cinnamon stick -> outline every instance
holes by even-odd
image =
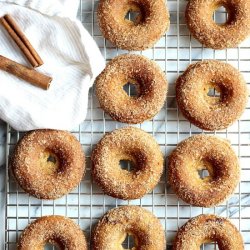
[[[0,69],[5,71],[18,77],[19,78],[23,79],[23,80],[43,89],[46,90],[50,87],[50,84],[52,80],[52,78],[48,76],[38,72],[35,70],[24,66],[5,57],[1,55],[0,56]]]
[[[31,44],[27,38],[13,18],[9,15],[6,15],[0,19],[3,25],[6,30],[22,51],[33,67],[37,67],[42,65],[43,63],[42,59],[41,58]]]
[[[38,64],[32,55],[29,50],[23,43],[19,36],[17,35],[9,24],[6,20],[7,19],[1,18],[1,22],[6,30],[10,35],[14,41],[15,41],[18,46],[22,51],[33,67],[37,67],[38,65]]]

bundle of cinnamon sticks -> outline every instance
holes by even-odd
[[[46,90],[49,88],[52,78],[36,71],[34,68],[41,66],[43,63],[42,59],[33,47],[27,38],[13,18],[9,15],[5,15],[4,17],[0,18],[0,22],[20,49],[31,64],[33,68],[30,68],[13,61],[1,55],[0,56],[0,69],[1,69],[22,79],[34,85]]]

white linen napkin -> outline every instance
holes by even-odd
[[[70,130],[82,122],[85,118],[87,110],[89,89],[93,84],[95,77],[101,72],[105,65],[105,62],[96,44],[90,35],[76,18],[77,9],[79,4],[79,0],[0,0],[0,16],[9,14],[13,16],[43,60],[45,65],[35,69],[54,78],[48,91],[43,90],[0,70],[0,118],[6,121],[14,128],[18,130],[24,131],[42,128]],[[29,63],[4,28],[0,24],[0,54],[22,64],[29,66]]]

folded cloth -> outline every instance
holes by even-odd
[[[2,121],[0,119],[0,170],[1,168],[5,162],[5,147],[6,139],[5,135],[6,129],[6,124]],[[0,175],[1,177],[1,172]],[[0,189],[1,191],[1,186]],[[1,184],[1,180],[0,182]],[[1,208],[0,210],[1,212]],[[1,236],[0,238],[1,240]]]
[[[80,22],[76,20],[76,16],[79,0],[51,0],[47,1],[43,0],[0,0],[0,16],[7,14],[12,15],[26,35],[43,60],[45,65],[35,69],[54,78],[48,91],[43,90],[0,70],[0,118],[6,121],[14,128],[18,130],[24,131],[42,128],[70,130],[78,125],[85,119],[87,111],[89,89],[93,84],[95,77],[101,72],[105,65],[105,62],[96,44],[91,36],[85,29]],[[0,54],[22,64],[29,66],[29,63],[17,46],[12,40],[4,28],[0,24]]]

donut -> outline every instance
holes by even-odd
[[[189,66],[185,72],[177,79],[176,86],[176,97],[178,106],[183,115],[192,123],[196,126],[202,129],[211,131],[225,129],[238,119],[243,112],[247,104],[248,98],[248,91],[246,83],[243,77],[239,71],[229,64],[214,60],[204,60],[206,61],[196,63]],[[220,97],[216,97],[208,96],[209,88],[214,88],[220,93]]]
[[[92,250],[123,250],[122,244],[127,235],[133,236],[135,245],[132,249],[155,250],[166,250],[166,243],[164,231],[159,220],[150,212],[140,207],[134,206],[123,206],[118,208],[112,209],[105,214],[99,221],[96,226],[92,235],[91,241],[92,243]]]
[[[15,148],[10,161],[10,165],[14,176],[18,183],[24,191],[37,198],[42,199],[56,199],[68,193],[79,184],[85,172],[85,158],[79,142],[73,135],[65,131],[43,129],[41,130],[36,130],[26,133],[22,139],[20,139]]]
[[[165,33],[169,28],[170,23],[168,10],[164,0],[118,0],[101,0],[98,6],[98,11],[97,13],[100,30],[104,37],[119,48],[127,50],[144,50],[153,46]],[[134,21],[126,19],[126,16],[130,11],[139,13],[138,14]]]
[[[203,243],[216,242],[220,250],[244,250],[244,245],[242,237],[240,233],[234,225],[228,220],[222,217],[213,215],[200,215],[191,219],[178,230],[177,235],[174,241],[173,250],[198,250]]]
[[[102,189],[104,193],[116,198],[127,200],[140,198],[154,188],[159,181],[163,170],[163,156],[159,146],[153,137],[149,134],[140,129],[132,127],[127,127],[115,130],[107,134],[102,138],[93,151],[91,156],[92,162],[92,175],[94,180]],[[123,170],[120,165],[119,165],[120,161],[129,161],[133,167],[131,171]]]
[[[78,225],[74,223],[71,219],[61,216],[52,215],[54,216],[45,216],[38,219],[33,222],[27,227],[25,229],[21,235],[18,245],[17,250],[40,250],[45,249],[45,245],[48,243],[52,244],[56,246],[60,249],[75,250],[87,250],[87,245],[86,240],[84,234],[81,230]]]
[[[227,197],[233,193],[240,179],[240,169],[238,159],[232,148],[227,140],[214,136],[204,135],[202,134],[193,136],[185,140],[178,144],[176,149],[170,154],[168,168],[169,182],[172,188],[179,198],[192,205],[203,207],[212,207],[224,201]],[[202,178],[199,175],[199,171],[207,169],[209,176]]]
[[[132,124],[142,123],[144,121],[153,118],[160,110],[164,104],[167,92],[167,81],[164,74],[156,63],[143,56],[130,54],[126,54],[117,57],[112,60],[98,77],[96,81],[96,94],[102,109],[111,116],[111,118],[117,121]],[[137,89],[137,96],[128,96],[128,95],[123,88],[128,82],[135,85]]]
[[[209,48],[218,49],[233,48],[238,46],[242,41],[248,37],[250,33],[249,29],[250,17],[250,4],[249,0],[189,0],[187,6],[185,14],[186,18],[187,25],[191,33],[198,41],[204,45]],[[213,13],[221,6],[225,7],[228,14],[228,18],[225,24],[217,24],[213,19]]]

